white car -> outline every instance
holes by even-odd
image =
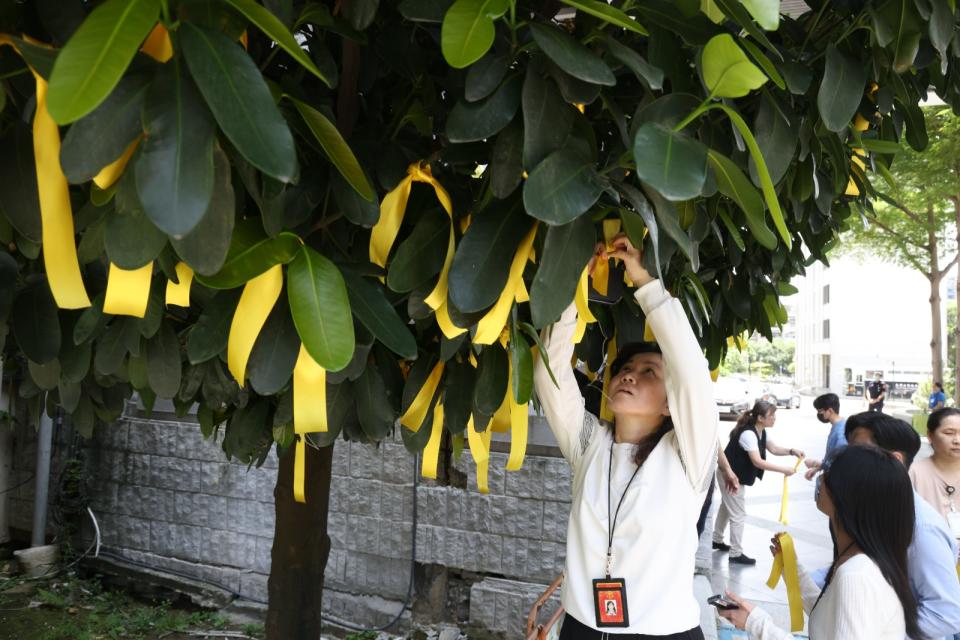
[[[735,420],[744,412],[750,410],[753,404],[753,397],[749,381],[745,378],[732,376],[718,379],[714,385],[714,396],[721,419]]]
[[[798,409],[800,406],[800,396],[791,383],[770,383],[765,386],[761,398],[773,403],[779,407],[787,409]]]

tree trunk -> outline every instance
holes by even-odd
[[[940,287],[942,279],[939,264],[939,245],[935,227],[933,210],[928,207],[927,212],[928,228],[928,247],[930,258],[930,270],[928,277],[930,284],[930,296],[929,300],[931,311],[931,361],[933,382],[943,382],[943,329],[942,325]]]
[[[319,640],[321,628],[321,612],[324,573],[330,549],[330,540],[327,534],[327,520],[331,478],[333,445],[320,449],[306,446],[306,504],[296,503],[293,494],[294,446],[289,447],[281,458],[274,492],[276,516],[271,568],[268,584],[269,601],[266,626],[266,640]]]

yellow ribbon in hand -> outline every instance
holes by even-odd
[[[785,525],[789,524],[788,523],[789,494],[788,483],[788,478],[785,474],[783,481],[783,488],[781,504],[781,509],[779,518],[779,522]],[[794,473],[798,470],[804,458],[798,458],[794,468]]]
[[[474,344],[489,345],[494,343],[502,334],[514,301],[529,298],[527,291],[522,279],[524,267],[529,259],[538,224],[536,221],[521,242],[516,252],[511,265],[507,281],[497,302],[484,316],[478,324],[477,331],[473,339]]]
[[[609,288],[610,264],[610,258],[605,255],[597,259],[592,278],[593,288],[602,295],[607,296]],[[621,227],[621,219],[605,219],[603,222],[603,234],[607,253],[614,249],[612,242],[620,231]]]
[[[309,354],[301,343],[299,355],[293,371],[293,400],[294,430],[297,437],[294,466],[294,481],[293,486],[295,501],[305,503],[305,476],[306,434],[316,432],[326,432],[328,428],[327,421],[326,394],[326,372]]]
[[[400,418],[400,424],[414,432],[419,430],[425,419],[431,403],[442,376],[445,364],[441,361],[436,364],[404,414]]]
[[[608,407],[608,393],[610,382],[612,375],[612,366],[617,354],[617,341],[615,333],[608,343],[608,350],[606,364],[604,368],[604,374],[601,398],[600,418],[609,422],[613,422],[614,416],[612,412]]]
[[[485,494],[489,492],[488,486],[489,464],[490,445],[491,437],[491,429],[489,425],[482,433],[477,432],[475,428],[473,416],[471,415],[468,420],[467,427],[468,445],[476,466],[477,480],[477,484],[479,492]]]
[[[576,328],[572,340],[574,344],[578,344],[584,336],[587,324],[596,322],[597,320],[593,315],[589,308],[588,300],[589,274],[589,268],[587,265],[582,272],[576,289],[574,301],[578,313]]]
[[[794,543],[791,536],[784,532],[776,536],[779,541],[781,550],[775,557],[771,572],[766,585],[771,589],[775,588],[782,576],[786,587],[790,612],[791,632],[797,632],[802,631],[804,624],[804,614],[802,597],[799,582],[799,575],[797,559]]]
[[[450,219],[447,252],[437,285],[424,301],[435,311],[446,301],[449,270],[453,258],[455,241],[452,217],[452,202],[447,192],[433,176],[429,164],[413,163],[408,168],[408,175],[391,191],[382,199],[379,220],[372,230],[371,234],[369,252],[370,261],[380,266],[384,267],[403,220],[407,204],[414,182],[424,183],[433,187],[438,200]]]
[[[168,280],[165,295],[165,301],[166,305],[174,305],[184,307],[190,307],[190,293],[192,281],[194,274],[193,270],[184,262],[179,262],[175,267],[178,280],[178,284]]]
[[[108,279],[103,308],[103,312],[115,315],[124,315],[143,318],[148,305],[153,265],[152,261],[139,269],[125,270],[110,262]]]
[[[246,283],[232,320],[228,340],[228,368],[241,387],[245,384],[245,370],[251,352],[257,338],[280,294],[282,287],[282,267],[278,264]]]

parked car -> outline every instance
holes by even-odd
[[[744,378],[732,376],[718,379],[714,385],[714,396],[721,419],[735,420],[743,413],[752,408],[753,400],[749,381]]]
[[[789,409],[796,409],[800,407],[800,396],[792,384],[787,382],[770,382],[765,385],[763,392],[759,399],[763,399],[773,403],[782,408]]]

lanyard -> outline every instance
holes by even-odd
[[[612,558],[612,545],[614,532],[618,515],[627,491],[640,469],[640,466],[634,471],[622,493],[616,509],[611,520],[610,514],[611,510],[612,474],[612,462],[613,442],[611,442],[609,453],[608,474],[608,542],[606,561],[606,577],[611,578]]]

